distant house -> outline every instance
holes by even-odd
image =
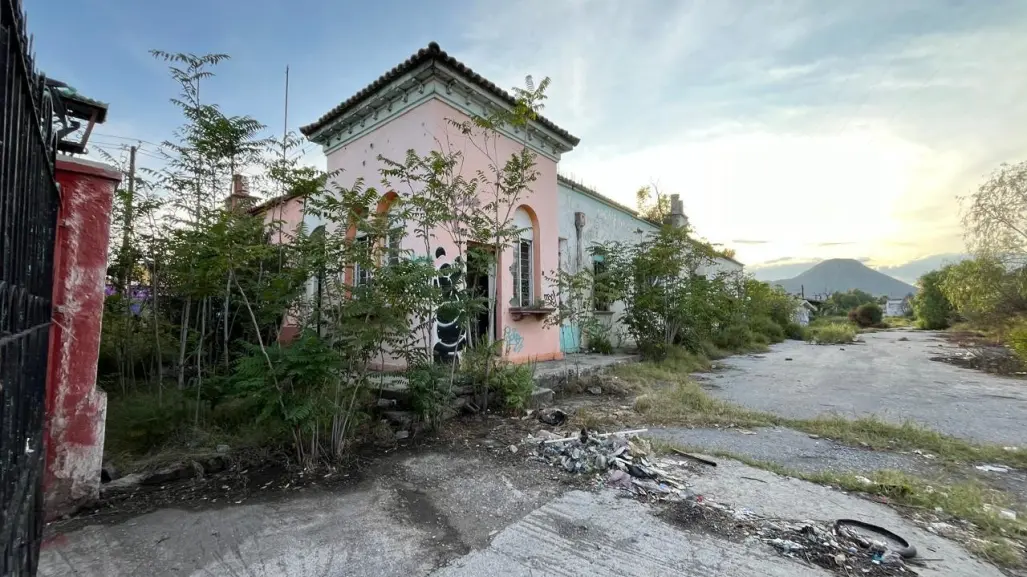
[[[793,314],[793,321],[801,326],[808,326],[811,314],[816,311],[816,307],[807,300],[803,299],[797,300],[795,311]]]
[[[911,309],[911,298],[909,296],[900,299],[890,298],[886,301],[884,308],[884,316],[895,317],[905,316]]]

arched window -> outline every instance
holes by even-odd
[[[405,236],[405,223],[401,218],[399,206],[398,202],[393,201],[390,205],[388,210],[389,218],[389,233],[387,239],[387,264],[394,265],[400,263],[402,252],[402,241]]]
[[[523,307],[530,307],[533,302],[535,293],[534,232],[533,220],[527,210],[523,207],[519,207],[514,213],[513,224],[519,231],[519,236],[514,248],[514,290],[516,306]]]

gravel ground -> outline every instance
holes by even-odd
[[[887,331],[860,335],[863,342],[844,346],[819,346],[791,340],[775,346],[767,354],[728,358],[721,362],[725,370],[699,378],[714,395],[744,406],[793,418],[810,418],[829,412],[851,417],[871,415],[896,423],[911,420],[943,433],[979,442],[1019,446],[1027,442],[1027,380],[993,375],[930,360],[932,356],[950,354],[955,347],[944,342],[936,333],[917,331]]]

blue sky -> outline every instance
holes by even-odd
[[[501,87],[517,85],[526,74],[553,77],[546,116],[583,139],[561,162],[562,169],[619,201],[633,205],[633,190],[652,181],[664,192],[680,192],[699,234],[737,249],[740,259],[752,266],[793,266],[833,257],[860,258],[875,266],[894,267],[933,255],[963,252],[956,196],[967,194],[994,166],[1027,158],[1027,76],[1018,68],[1027,58],[1027,2],[1016,0],[965,1],[939,0],[682,1],[554,0],[349,3],[307,0],[288,2],[221,0],[165,2],[113,0],[25,0],[41,68],[111,106],[108,122],[98,133],[159,143],[179,121],[167,100],[176,90],[163,68],[146,51],[227,52],[233,57],[204,89],[230,113],[252,115],[281,132],[284,67],[291,67],[290,126],[308,123],[432,40]],[[304,158],[323,163],[312,145]],[[110,148],[122,139],[97,138]]]

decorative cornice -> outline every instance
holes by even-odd
[[[436,62],[428,62],[378,88],[377,92],[366,95],[361,105],[352,107],[311,135],[311,140],[322,145],[325,155],[369,133],[393,119],[434,98],[471,117],[488,115],[500,106],[509,109],[509,105],[460,76],[458,72]],[[505,127],[499,129],[500,133],[512,140],[522,142],[533,151],[554,161],[559,161],[560,155],[573,149],[574,143],[539,122],[532,122],[527,131]]]
[[[455,71],[461,77],[492,95],[500,101],[512,106],[517,103],[516,98],[442,50],[437,43],[431,42],[428,47],[420,50],[403,62],[384,74],[372,83],[335,107],[316,121],[301,128],[301,132],[308,137],[314,137],[316,133],[352,108],[361,104],[370,96],[380,91],[382,87],[418,68],[427,63],[437,63],[442,64]],[[579,139],[540,115],[537,119],[539,124],[557,134],[574,146],[578,145]]]

